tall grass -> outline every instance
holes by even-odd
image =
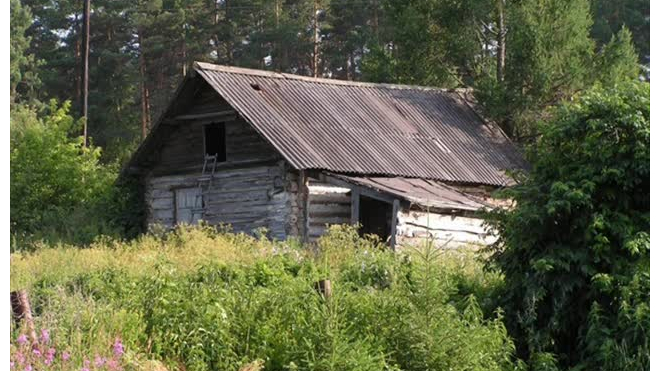
[[[161,361],[171,369],[202,370],[236,370],[249,363],[271,370],[417,370],[440,369],[467,370],[506,370],[515,368],[512,343],[507,335],[499,312],[489,304],[489,297],[500,284],[500,276],[484,273],[473,253],[441,252],[430,247],[395,255],[375,240],[360,238],[354,228],[334,226],[319,242],[316,251],[304,249],[295,242],[271,242],[265,239],[216,232],[208,227],[181,227],[172,232],[146,235],[134,241],[99,240],[86,250],[64,245],[42,249],[36,253],[11,255],[12,288],[27,288],[32,298],[38,326],[50,329],[58,344],[69,348],[81,360],[87,354],[106,351],[110,340],[120,336],[126,344],[128,367],[138,368],[151,358]],[[322,279],[332,280],[332,296],[324,297],[315,290],[315,282]]]

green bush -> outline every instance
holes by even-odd
[[[121,188],[114,185],[118,166],[100,164],[101,148],[90,145],[84,148],[80,134],[81,125],[68,114],[70,105],[67,101],[60,107],[52,100],[45,116],[40,119],[33,109],[19,105],[13,107],[11,114],[11,191],[11,232],[14,239],[13,248],[29,248],[35,240],[43,239],[51,242],[60,240],[87,244],[100,235],[120,236],[135,232],[127,227],[138,225],[133,218],[130,222],[121,220],[132,215],[126,212],[127,206],[140,204],[134,200],[135,192],[126,192],[126,187]]]
[[[73,246],[12,255],[12,288],[27,288],[32,298],[38,325],[48,326],[61,347],[82,355],[99,350],[113,336],[122,337],[127,347],[128,362],[138,368],[147,359],[158,359],[173,369],[180,367],[190,370],[236,370],[250,362],[261,361],[266,370],[419,370],[438,369],[471,370],[514,370],[513,347],[499,312],[483,314],[479,301],[468,288],[483,292],[500,281],[497,276],[483,273],[473,256],[422,251],[410,255],[393,253],[373,240],[359,238],[353,228],[336,227],[320,240],[318,252],[312,253],[294,244],[225,233],[212,233],[209,227],[181,227],[159,236],[143,236],[133,242],[99,241],[83,251]],[[315,282],[328,278],[332,283],[332,296],[325,298],[317,292]],[[471,267],[458,275],[455,270]]]
[[[549,365],[608,370],[649,369],[650,313],[649,309],[650,207],[650,115],[649,84],[632,83],[605,90],[597,88],[572,103],[565,104],[558,109],[553,120],[547,124],[531,158],[533,166],[527,178],[504,195],[515,199],[516,207],[510,210],[496,210],[490,216],[490,225],[498,231],[500,238],[492,248],[492,265],[502,271],[505,277],[505,288],[502,300],[511,333],[517,341],[520,355],[529,359],[541,369]]]

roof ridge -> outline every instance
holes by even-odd
[[[195,61],[192,66],[196,70],[208,70],[228,73],[248,75],[282,79],[289,80],[297,80],[315,83],[334,85],[361,87],[378,87],[390,89],[409,90],[418,90],[435,91],[451,93],[461,93],[470,92],[471,88],[443,88],[428,86],[369,82],[340,80],[336,79],[312,77],[293,74],[231,66],[221,65],[203,62]]]

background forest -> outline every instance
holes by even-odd
[[[105,163],[125,159],[142,136],[142,125],[147,129],[157,118],[193,61],[198,61],[349,80],[474,88],[489,116],[499,122],[512,137],[523,139],[535,133],[534,124],[545,108],[599,81],[609,85],[624,75],[640,75],[639,66],[649,64],[649,3],[642,0],[548,0],[531,2],[515,0],[411,0],[93,0],[91,9],[89,129],[96,145],[104,148],[102,158]],[[28,103],[42,113],[48,100],[71,101],[71,116],[78,117],[80,104],[81,0],[12,0],[12,92],[14,103]],[[315,53],[319,61],[315,71]]]

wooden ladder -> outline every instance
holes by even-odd
[[[191,217],[190,224],[194,223],[198,214],[200,219],[203,219],[206,215],[206,200],[205,196],[209,193],[212,187],[212,183],[216,169],[218,154],[213,155],[205,155],[201,175],[197,180],[197,187],[199,191],[195,196],[194,206],[191,212]]]

